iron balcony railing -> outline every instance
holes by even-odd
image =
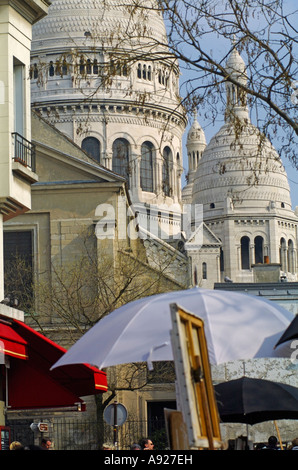
[[[19,134],[15,132],[12,134],[14,147],[13,160],[20,163],[35,172],[36,168],[36,159],[35,146],[29,141]]]

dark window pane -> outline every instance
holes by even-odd
[[[100,143],[97,138],[91,137],[86,137],[82,142],[82,149],[90,156],[99,162],[100,162]]]
[[[113,152],[112,167],[113,171],[126,178],[129,185],[129,144],[127,140],[121,138],[115,140],[113,144]]]
[[[153,192],[153,154],[154,150],[152,142],[146,142],[142,144],[141,150],[141,154],[140,177],[140,181],[141,187],[143,191]]]

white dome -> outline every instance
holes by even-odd
[[[226,70],[230,75],[235,77],[235,79],[246,84],[247,77],[246,72],[246,66],[244,61],[237,50],[234,48],[229,56],[229,57],[226,63]]]
[[[31,59],[31,96],[32,108],[80,146],[90,145],[97,162],[127,178],[133,202],[159,203],[165,199],[171,203],[179,200],[181,190],[178,178],[182,171],[180,156],[182,152],[181,142],[186,123],[185,111],[179,97],[179,63],[169,50],[163,18],[155,0],[138,0],[138,7],[132,11],[130,0],[53,0],[48,15],[34,26]],[[141,168],[141,156],[146,148],[155,167],[150,163],[147,180],[144,176],[144,164]],[[120,145],[125,154],[125,162],[117,152]],[[171,164],[171,173],[167,167]]]
[[[52,0],[48,16],[34,25],[31,55],[31,67],[38,72],[38,79],[31,85],[31,95],[33,106],[37,109],[42,106],[46,107],[55,104],[62,105],[70,102],[70,99],[84,101],[89,97],[101,97],[107,103],[113,102],[113,106],[120,102],[135,106],[139,101],[141,106],[144,100],[152,106],[157,104],[167,111],[182,110],[177,98],[179,91],[179,73],[178,62],[169,52],[165,27],[162,15],[156,6],[156,0],[140,0],[140,6],[143,1],[146,8],[137,8],[131,13],[131,0]],[[113,78],[119,76],[118,69],[121,69],[120,79],[112,84]],[[54,71],[48,80],[51,66]],[[92,72],[88,72],[88,61]],[[80,63],[85,63],[81,68],[85,71],[80,70]]]
[[[186,145],[192,145],[201,144],[206,145],[205,133],[197,120],[195,115],[195,117],[187,135],[187,141]]]
[[[250,121],[246,104],[246,93],[242,93],[238,86],[227,82],[227,108],[225,120],[226,122],[205,149],[197,167],[193,187],[193,203],[204,204],[204,213],[207,218],[221,215],[228,205],[233,206],[233,210],[248,214],[254,214],[257,209],[266,213],[269,207],[274,207],[283,211],[291,211],[290,191],[287,176],[279,156],[271,144]],[[246,84],[245,64],[236,49],[233,49],[227,61],[226,67],[230,74],[234,74],[237,81]]]
[[[33,26],[32,54],[58,50],[70,48],[74,49],[91,46],[108,48],[120,41],[122,31],[133,40],[149,47],[148,37],[155,39],[156,43],[167,43],[165,27],[161,14],[155,9],[148,8],[148,4],[156,5],[156,0],[146,0],[146,9],[139,9],[131,15],[130,10],[131,0],[124,0],[120,2],[116,0],[52,0],[48,15]],[[118,48],[123,49],[129,48],[131,42],[127,40],[118,44]]]
[[[287,176],[278,154],[267,139],[263,140],[259,131],[250,123],[243,123],[241,130],[236,136],[234,123],[226,123],[208,144],[198,165],[194,181],[193,192],[193,203],[204,205],[204,216],[209,217],[221,214],[229,198],[233,203],[235,211],[239,210],[244,214],[250,212],[254,213],[256,208],[266,212],[273,201],[277,209],[291,211],[290,191]]]

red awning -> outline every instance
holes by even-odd
[[[28,359],[27,348],[27,342],[16,332],[9,326],[9,322],[1,322],[0,331],[0,354],[9,355],[7,356],[15,357],[19,359]]]
[[[9,319],[9,324],[0,322],[0,341],[4,341],[6,337],[22,339],[22,343],[13,343],[23,345],[26,349],[26,361],[16,360],[17,356],[11,354],[11,365],[8,371],[8,404],[11,409],[24,409],[72,406],[83,402],[81,397],[97,394],[107,391],[107,381],[105,373],[95,368],[85,364],[80,364],[61,367],[50,371],[51,366],[67,351],[60,346],[25,324],[15,319]]]

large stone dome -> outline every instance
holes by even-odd
[[[156,44],[160,44],[160,48],[164,49],[162,45],[167,43],[165,27],[161,13],[155,8],[156,0],[145,0],[146,9],[138,8],[132,14],[131,0],[124,0],[120,2],[116,0],[52,0],[48,15],[34,26],[33,31],[32,54],[59,50],[69,48],[81,48],[85,46],[90,47],[93,43],[95,47],[101,46],[107,48],[109,44],[114,47],[116,43],[121,49],[130,48],[131,40],[142,43],[143,46],[149,47],[148,38],[154,38]],[[125,31],[125,37],[123,41],[122,31]],[[152,8],[147,7],[152,3]]]
[[[204,218],[211,218],[218,217],[232,208],[235,213],[249,214],[254,215],[257,211],[264,214],[273,209],[284,214],[292,214],[291,207],[290,191],[287,176],[279,155],[269,141],[250,121],[245,88],[247,81],[245,63],[234,47],[226,63],[226,70],[233,79],[232,81],[226,81],[226,104],[225,123],[212,139],[205,149],[197,167],[193,188],[193,203],[204,204]]]
[[[291,211],[290,191],[287,176],[281,161],[276,151],[267,139],[262,136],[258,130],[249,122],[242,122],[237,132],[234,124],[230,122],[224,125],[208,144],[198,165],[193,188],[193,203],[204,204],[204,216],[211,217],[222,214],[226,207],[227,201],[232,204],[235,211],[240,210],[243,214],[257,210],[262,210],[266,213],[270,208],[274,207],[283,211]]]
[[[133,202],[159,203],[165,200],[170,204],[181,199],[182,148],[181,140],[186,124],[186,116],[179,97],[179,63],[169,50],[164,22],[156,0],[139,0],[134,9],[130,0],[53,0],[48,16],[34,26],[31,59],[31,92],[32,108],[91,155],[98,162],[127,179]]]
[[[164,20],[155,0],[142,0],[138,2],[138,8],[132,9],[130,0],[52,0],[48,16],[34,25],[31,55],[31,75],[36,81],[32,81],[31,92],[32,102],[35,109],[67,102],[71,99],[85,101],[91,96],[94,102],[95,95],[104,99],[106,104],[113,101],[113,106],[120,100],[132,106],[146,103],[161,106],[167,112],[170,108],[173,113],[182,111],[178,98],[179,90],[179,69],[177,60],[169,52]],[[71,78],[67,84],[67,76]],[[145,8],[141,8],[143,1]]]

